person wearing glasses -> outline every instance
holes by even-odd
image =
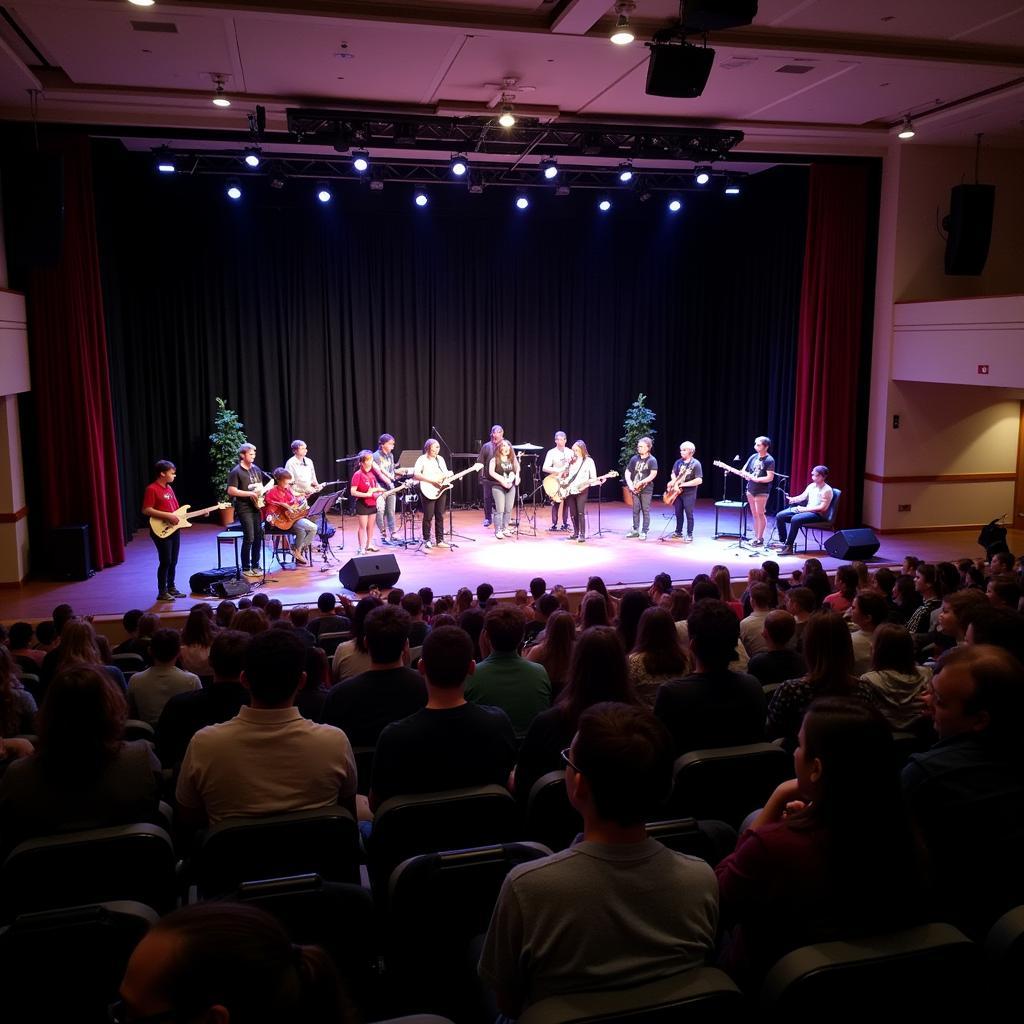
[[[500,1013],[515,1018],[532,1003],[557,995],[591,991],[598,976],[603,987],[619,988],[646,983],[703,963],[714,948],[718,916],[718,894],[713,872],[706,863],[671,850],[646,835],[645,822],[671,788],[673,754],[671,736],[649,711],[630,705],[608,702],[592,706],[582,714],[571,746],[562,752],[568,798],[583,818],[583,836],[569,849],[513,868],[503,884],[482,951],[478,972],[495,994]]]

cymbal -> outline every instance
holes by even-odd
[[[525,451],[529,452],[542,450],[542,446],[530,443],[525,443],[521,444],[514,444],[511,446],[514,450],[521,451]]]

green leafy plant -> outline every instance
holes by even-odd
[[[640,393],[635,401],[628,407],[623,424],[624,433],[620,440],[622,444],[620,451],[620,466],[625,467],[636,452],[637,441],[642,437],[650,437],[653,441],[656,432],[653,426],[656,416],[654,412],[646,406],[646,394]]]
[[[211,480],[217,500],[224,500],[227,492],[227,477],[238,461],[238,449],[247,439],[237,414],[227,407],[224,398],[216,397],[217,411],[214,416],[213,431],[209,436],[212,471]]]

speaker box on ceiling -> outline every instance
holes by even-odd
[[[824,547],[826,552],[832,557],[849,561],[862,560],[873,556],[878,550],[881,542],[870,528],[857,528],[837,531],[825,541]]]
[[[339,581],[347,588],[356,592],[368,590],[371,585],[382,587],[393,587],[400,577],[400,569],[395,556],[390,554],[354,556],[339,569]]]
[[[645,89],[646,94],[675,98],[695,98],[701,95],[706,85],[713,63],[715,51],[711,48],[688,45],[652,43]]]
[[[51,539],[49,552],[53,576],[58,579],[83,580],[94,575],[91,562],[88,524],[76,524],[57,527],[51,531]]]
[[[962,184],[951,188],[949,215],[942,221],[948,232],[945,254],[945,274],[950,275],[980,275],[986,263],[990,242],[994,209],[995,185]]]
[[[681,18],[683,24],[688,32],[700,32],[717,31],[751,24],[758,11],[758,0],[684,0]]]

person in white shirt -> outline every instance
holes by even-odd
[[[877,628],[887,622],[889,617],[889,606],[883,596],[871,590],[860,590],[854,598],[850,610],[850,620],[857,628],[850,634],[854,655],[853,675],[862,676],[871,670],[874,635]]]
[[[314,464],[307,456],[308,447],[303,440],[296,439],[291,444],[292,457],[286,462],[285,467],[292,479],[291,489],[297,498],[301,499],[319,491],[323,487],[317,480]]]
[[[567,470],[566,484],[570,493],[566,501],[569,507],[573,523],[573,531],[568,540],[586,543],[586,506],[589,487],[598,480],[594,460],[590,458],[585,442],[579,438],[572,446],[573,458]]]
[[[450,475],[444,459],[439,455],[440,445],[438,441],[429,437],[423,445],[423,453],[416,461],[413,471],[413,478],[420,482],[423,511],[422,536],[425,548],[429,549],[433,547],[448,548],[449,544],[444,541],[444,514],[447,500],[448,490],[444,490],[435,498],[430,497],[428,493],[435,493],[434,488],[443,485]],[[434,522],[434,543],[431,542],[431,522]]]
[[[793,545],[798,531],[802,525],[812,523],[825,517],[833,499],[833,491],[826,481],[829,473],[827,466],[817,465],[812,469],[811,482],[800,495],[787,496],[788,507],[779,511],[776,516],[776,525],[780,541],[783,545],[778,554],[791,555],[795,552]],[[787,538],[787,526],[792,527]]]
[[[560,430],[554,434],[555,447],[549,449],[545,457],[542,469],[545,476],[561,476],[572,460],[573,453],[571,449],[567,448],[567,434]],[[568,522],[570,511],[570,503],[566,501],[558,502],[552,501],[552,508],[551,512],[552,524],[549,528],[550,533],[559,530],[558,521],[560,510],[561,514],[561,530],[565,532],[569,530]]]

